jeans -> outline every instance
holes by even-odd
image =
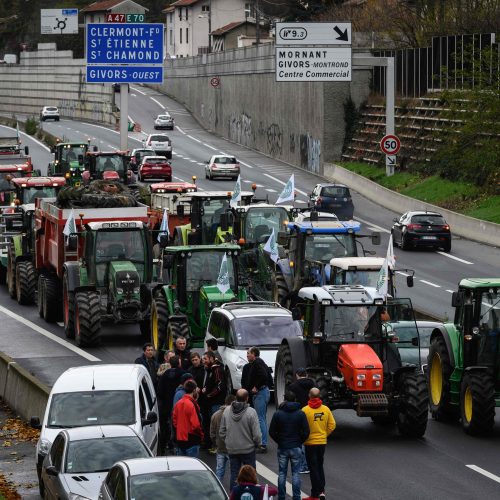
[[[200,447],[199,445],[195,445],[188,448],[176,448],[176,455],[181,456],[185,456],[190,457],[199,458],[199,453]]]
[[[217,477],[222,484],[224,477],[227,464],[229,461],[229,455],[225,453],[217,453],[216,456],[216,470],[215,472]]]
[[[300,471],[303,472],[308,471],[308,467],[306,458],[305,453],[305,449],[304,445],[302,445],[301,450],[301,454]]]
[[[230,471],[230,490],[236,485],[236,480],[240,469],[242,465],[250,465],[256,469],[256,457],[255,450],[251,452],[246,454],[238,454],[234,455],[229,453]]]
[[[320,494],[324,492],[325,486],[325,478],[323,464],[326,445],[306,445],[305,450],[308,467],[310,472],[311,490],[311,497],[319,497]]]
[[[270,389],[266,386],[258,391],[253,398],[253,405],[258,417],[259,421],[260,428],[262,435],[262,445],[267,447],[267,423],[266,419],[267,413],[267,406],[269,402],[270,398]]]
[[[291,465],[293,500],[301,500],[301,488],[300,469],[302,457],[302,450],[300,446],[295,448],[283,449],[278,449],[277,455],[279,464],[278,487],[278,500],[285,500],[286,496],[286,480],[288,468],[288,462],[290,461]]]

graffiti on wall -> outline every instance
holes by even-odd
[[[295,135],[294,133],[290,133],[289,136],[289,147],[290,153],[294,154],[295,152]]]
[[[267,127],[266,133],[267,141],[267,148],[268,152],[272,157],[276,157],[282,154],[282,143],[283,137],[281,129],[279,124],[273,123]]]
[[[315,139],[308,134],[300,134],[300,159],[302,168],[304,168],[312,172],[319,173],[320,168],[321,152],[321,142],[319,139]]]
[[[252,147],[255,146],[255,132],[252,125],[252,119],[248,114],[243,113],[239,115],[231,115],[229,119],[228,128],[228,133],[229,139],[243,145]]]

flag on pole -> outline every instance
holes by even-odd
[[[236,182],[230,202],[230,207],[235,208],[241,200],[241,176],[239,175]]]
[[[276,263],[279,258],[278,247],[277,245],[275,233],[273,227],[272,232],[265,245],[263,249],[266,252],[270,254],[270,258]]]
[[[393,238],[392,233],[390,236],[387,253],[388,263],[389,268],[390,268],[394,269],[396,264],[395,259],[393,247]]]
[[[390,265],[394,266],[395,262],[393,250],[393,245],[392,236],[391,234],[389,241],[386,257],[380,270],[379,276],[377,280],[376,287],[377,292],[378,292],[386,298],[388,294],[389,266]]]
[[[75,219],[74,215],[74,211],[72,208],[70,215],[67,220],[64,227],[63,232],[63,233],[67,238],[71,234],[73,234],[77,232]]]
[[[227,256],[225,253],[222,260],[218,278],[217,281],[217,286],[220,292],[224,294],[230,289],[229,276],[228,269]]]
[[[170,237],[168,222],[168,211],[165,207],[163,214],[163,216],[159,232],[157,237],[157,241],[160,242],[160,239],[163,234],[165,234]]]
[[[19,125],[17,121],[16,123],[17,139],[21,138],[20,137]]]
[[[294,174],[292,174],[290,178],[286,184],[283,190],[279,196],[275,204],[291,201],[293,202],[295,197]]]
[[[265,487],[263,494],[262,500],[269,500],[269,493],[268,484],[266,484]]]

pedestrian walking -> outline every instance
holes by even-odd
[[[252,396],[252,405],[257,413],[262,436],[262,443],[257,452],[262,453],[267,453],[267,408],[270,398],[270,372],[268,367],[264,361],[260,358],[260,349],[254,346],[248,349],[247,354],[248,364],[244,366],[242,374],[242,387],[246,389]]]
[[[200,389],[204,386],[203,385],[205,375],[205,371],[200,354],[197,352],[191,352],[190,357],[191,365],[188,370],[192,374],[195,381]]]
[[[190,351],[187,347],[187,341],[185,337],[179,336],[175,341],[175,354],[179,357],[180,361],[180,367],[186,371],[191,366],[190,355]]]
[[[310,472],[311,488],[311,496],[303,500],[325,499],[325,477],[323,464],[326,444],[328,436],[333,432],[336,427],[336,423],[332,413],[328,407],[322,404],[320,397],[320,390],[314,386],[309,392],[309,398],[308,405],[301,410],[306,414],[310,429],[309,437],[305,442],[305,450],[308,467]]]
[[[157,390],[157,381],[158,383],[157,373],[159,366],[158,362],[154,359],[155,353],[154,347],[152,343],[145,343],[143,346],[143,354],[135,360],[135,364],[140,364],[144,366],[147,370],[151,377],[155,391]]]
[[[200,409],[196,401],[197,397],[197,388],[196,384],[193,380],[189,380],[183,385],[186,393],[176,405],[173,410],[172,419],[173,426],[175,433],[176,446],[178,455],[193,457],[198,458],[200,446],[203,438],[203,433]]]
[[[256,448],[260,447],[262,438],[258,417],[256,412],[248,403],[248,391],[244,389],[239,389],[236,393],[236,400],[228,407],[224,411],[222,415],[219,431],[219,435],[224,442],[228,451],[230,466],[230,487],[232,488],[236,483],[236,479],[239,471],[242,465],[250,465],[255,468],[256,464],[256,456],[255,452]]]
[[[224,441],[220,436],[219,432],[221,420],[225,409],[231,405],[236,399],[234,395],[228,395],[225,399],[224,405],[221,406],[212,416],[210,423],[210,435],[212,443],[214,443],[216,447],[216,475],[222,484],[224,478],[226,467],[229,460],[228,452]]]
[[[218,343],[216,339],[214,338],[210,338],[206,340],[207,351],[213,352],[215,356],[219,361],[222,366],[223,364],[223,360],[221,355],[218,350]]]
[[[257,474],[255,468],[249,465],[243,465],[238,474],[237,483],[231,490],[230,500],[262,500],[264,497],[266,486],[264,485],[259,485],[257,481]],[[268,496],[273,496],[277,494],[277,491],[275,487],[267,485],[268,492]]]
[[[302,445],[309,436],[309,426],[307,418],[293,392],[289,390],[285,392],[284,401],[273,415],[269,429],[269,434],[279,447],[277,453],[279,466],[278,485],[278,500],[285,500],[286,494],[286,480],[289,462],[291,463],[292,483],[293,500],[301,500],[301,484],[300,473],[302,462]]]

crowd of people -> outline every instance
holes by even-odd
[[[231,493],[230,499],[261,499],[265,495],[283,500],[286,496],[286,480],[289,464],[291,468],[293,500],[301,499],[301,474],[310,474],[311,494],[306,500],[325,499],[325,479],[323,463],[327,438],[336,426],[331,410],[321,402],[319,390],[304,368],[296,370],[296,380],[287,387],[282,404],[276,409],[268,428],[267,411],[272,385],[271,371],[260,356],[260,351],[256,346],[247,350],[248,363],[243,367],[241,388],[233,395],[227,395],[226,378],[216,339],[207,343],[207,350],[202,354],[188,351],[186,338],[177,337],[174,350],[165,351],[162,365],[157,362],[153,345],[147,342],[143,347],[143,355],[135,360],[145,367],[151,376],[157,393],[160,429],[158,455],[174,454],[182,456],[199,457],[200,449],[205,449],[216,457],[216,475],[222,483],[228,468]],[[276,442],[279,469],[277,489],[272,486],[262,486],[257,483],[256,453],[267,453],[268,436]]]

